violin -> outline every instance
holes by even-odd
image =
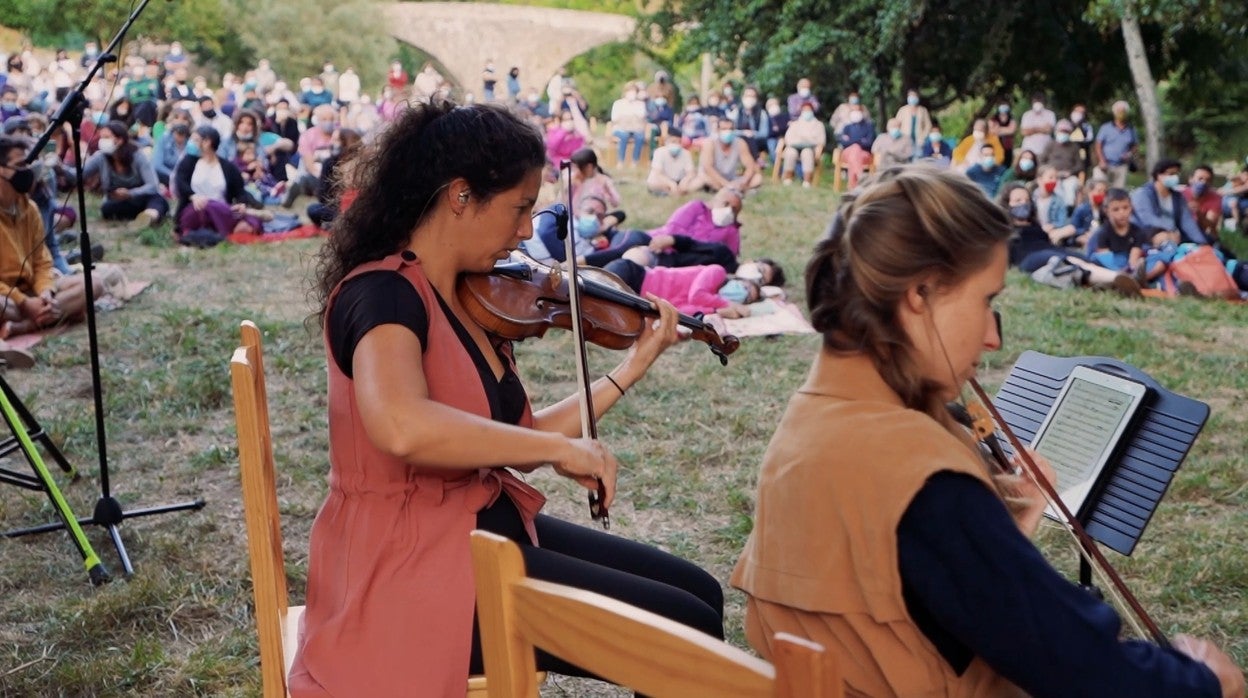
[[[1071,512],[1048,479],[1001,416],[978,381],[971,377],[969,384],[979,401],[966,407],[955,404],[949,405],[949,412],[954,419],[970,429],[989,460],[1000,472],[1008,474],[1026,474],[1038,487],[1050,509],[1059,512],[1063,526],[1073,537],[1084,559],[1099,575],[1111,593],[1115,592],[1120,604],[1129,607],[1144,627],[1135,626],[1142,636],[1146,631],[1160,647],[1170,647],[1167,638],[1126,585],[1080,522]],[[998,431],[1009,443],[1022,466],[1015,469],[1006,455],[998,436]]]
[[[504,339],[515,340],[544,336],[550,327],[572,330],[573,325],[568,276],[558,267],[547,267],[530,258],[520,257],[519,261],[498,262],[492,272],[463,274],[456,285],[457,297],[474,321],[490,332]],[[581,325],[586,341],[611,349],[629,348],[640,336],[649,318],[658,318],[658,309],[652,302],[633,293],[622,280],[609,272],[594,268],[582,268],[578,274],[581,299]],[[693,338],[706,343],[723,364],[727,364],[727,357],[738,349],[740,342],[735,336],[719,334],[711,325],[699,319],[680,313],[677,323],[690,331]]]

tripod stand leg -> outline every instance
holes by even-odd
[[[42,457],[27,433],[23,422],[3,390],[0,390],[0,410],[15,436],[18,440],[27,459],[41,481],[44,489],[83,558],[91,582],[96,585],[109,581],[110,577],[106,569],[92,548],[76,518],[64,498],[43,461]]]

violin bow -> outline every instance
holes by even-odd
[[[581,290],[576,259],[574,233],[571,223],[574,217],[571,161],[565,161],[560,167],[566,177],[568,215],[566,228],[563,232],[565,255],[567,262],[567,280],[571,319],[571,330],[576,348],[575,354],[578,389],[581,395],[580,404],[582,436],[594,440],[598,439],[594,415],[592,389],[589,378],[586,345],[581,307]],[[606,491],[604,483],[599,479],[597,492],[588,492],[588,499],[591,518],[600,521],[604,529],[610,529],[610,518],[605,502]]]
[[[1156,643],[1163,647],[1169,647],[1168,640],[1097,546],[1095,542],[1065,504],[1050,482],[1046,478],[1017,437],[1004,420],[989,397],[976,379],[970,378],[969,384],[980,402],[990,415],[995,424],[1005,436],[1022,463],[1024,470],[1041,491],[1048,505],[1060,513],[1064,527],[1074,538],[1085,557],[1093,562],[1092,569],[1096,570],[1109,591],[1115,593],[1120,603],[1129,607]],[[1128,616],[1138,633],[1144,636],[1143,630]]]

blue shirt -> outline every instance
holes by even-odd
[[[1096,137],[1096,142],[1100,143],[1105,157],[1110,165],[1122,165],[1126,160],[1132,147],[1138,146],[1139,142],[1134,128],[1128,124],[1123,128],[1119,128],[1116,123],[1110,121],[1101,125]]]
[[[962,673],[974,655],[1035,698],[1129,696],[1136,698],[1218,698],[1222,693],[1216,677],[1209,668],[1175,651],[1143,641],[1119,639],[1121,621],[1113,609],[1061,576],[1017,527],[1002,502],[979,481],[964,474],[945,472],[932,476],[911,502],[897,529],[899,565],[908,611],[955,671]]]
[[[996,198],[1006,168],[996,165],[990,169],[984,169],[982,165],[978,163],[969,167],[965,172],[966,176],[981,188],[989,198]]]
[[[872,122],[865,120],[856,123],[852,122],[846,123],[839,137],[840,144],[844,149],[856,144],[864,150],[870,152],[876,136],[875,130]]]
[[[1135,190],[1130,197],[1133,208],[1131,221],[1145,230],[1150,236],[1160,231],[1178,230],[1184,242],[1190,242],[1198,244],[1208,244],[1208,240],[1197,223],[1183,196],[1179,192],[1168,191],[1172,210],[1168,213],[1163,210],[1155,186],[1150,182]]]

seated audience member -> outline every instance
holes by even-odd
[[[212,126],[203,125],[195,129],[187,146],[187,150],[175,173],[175,187],[178,197],[175,219],[179,241],[193,246],[206,247],[220,242],[232,233],[256,233],[262,230],[261,219],[247,208],[248,197],[242,175],[232,162],[220,158],[217,153],[221,137]]]
[[[745,140],[753,157],[757,159],[764,153],[768,153],[767,142],[771,130],[770,117],[764,105],[760,103],[758,88],[753,86],[746,86],[743,91],[741,102],[734,114],[734,127],[741,138]]]
[[[887,122],[887,130],[876,137],[871,149],[876,166],[880,170],[895,166],[909,163],[913,158],[914,151],[913,146],[909,139],[904,137],[900,122],[895,117]]]
[[[54,273],[53,262],[45,243],[44,221],[36,205],[28,196],[35,184],[35,171],[23,163],[29,147],[26,141],[0,135],[0,233],[4,251],[0,256],[0,357],[11,367],[29,367],[34,362],[29,354],[11,348],[2,339],[62,323],[80,320],[84,315],[86,299],[84,277],[80,275],[58,275]],[[103,293],[100,277],[92,278],[96,297]]]
[[[733,127],[733,121],[722,117],[718,122],[718,128],[714,138],[706,138],[702,145],[699,162],[700,171],[706,181],[706,188],[717,191],[728,188],[742,192],[761,186],[763,178],[756,161],[750,153],[749,148],[743,140],[738,138]]]
[[[174,169],[184,150],[193,122],[192,114],[187,109],[177,108],[170,110],[164,121],[165,127],[163,132],[155,143],[152,156],[153,166],[161,183],[168,185]],[[176,137],[172,132],[175,126],[180,124],[187,128],[180,129]]]
[[[784,135],[791,120],[788,113],[782,106],[778,98],[771,97],[767,99],[765,109],[768,115],[769,125],[769,132],[767,136],[767,143],[768,161],[774,163],[779,155],[776,151],[780,140]]]
[[[259,114],[247,109],[237,109],[233,119],[233,134],[221,147],[220,156],[227,159],[235,160],[235,152],[239,144],[246,143],[254,145],[260,159],[267,164],[268,160],[266,150],[260,141],[261,121]]]
[[[308,217],[315,226],[327,229],[337,216],[343,191],[348,190],[351,179],[353,158],[362,146],[362,134],[355,129],[342,128],[335,133],[331,146],[331,154],[324,164],[317,194],[317,202],[310,205],[307,210]]]
[[[1104,179],[1093,177],[1085,187],[1085,198],[1074,210],[1071,217],[1071,222],[1075,229],[1075,241],[1078,246],[1086,245],[1088,237],[1104,223],[1103,206],[1108,188],[1108,184]]]
[[[995,198],[1001,186],[1002,180],[1007,169],[997,162],[995,150],[990,143],[983,142],[979,148],[979,160],[968,167],[965,171],[966,176],[972,180],[989,198]]]
[[[870,166],[873,158],[872,149],[876,136],[874,125],[867,116],[866,111],[860,104],[851,104],[847,110],[846,122],[842,127],[837,138],[841,149],[840,156],[840,164],[846,168],[849,189],[856,187],[862,172]]]
[[[208,125],[213,127],[223,139],[232,137],[233,131],[233,121],[230,116],[216,108],[216,102],[211,93],[204,93],[198,99],[198,114],[195,119],[195,126]]]
[[[984,119],[978,119],[973,122],[971,134],[963,138],[953,150],[952,158],[954,166],[964,169],[982,162],[981,148],[985,145],[991,146],[995,163],[999,165],[1006,165],[1006,151],[998,134],[989,130],[989,122]]]
[[[1119,100],[1112,105],[1113,120],[1103,124],[1097,132],[1095,140],[1094,150],[1096,161],[1095,173],[1107,179],[1112,187],[1125,188],[1128,171],[1138,151],[1140,143],[1135,129],[1127,121],[1129,106],[1127,102]]]
[[[301,133],[297,117],[291,110],[289,101],[280,98],[275,104],[270,118],[266,121],[265,130],[275,134],[294,143],[299,141]]]
[[[816,165],[821,159],[826,143],[826,132],[824,124],[816,118],[813,104],[807,103],[801,106],[798,118],[790,123],[785,135],[785,149],[783,155],[783,179],[785,186],[792,183],[797,161],[801,159],[803,187],[811,187]]]
[[[861,102],[860,93],[856,90],[851,90],[847,96],[846,101],[839,104],[833,112],[828,122],[835,138],[839,138],[844,128],[850,121],[850,116],[855,107],[861,107]],[[868,113],[867,115],[863,109],[864,116],[870,121]]]
[[[549,163],[557,171],[564,163],[570,159],[573,153],[583,148],[586,141],[585,135],[577,125],[575,116],[572,111],[566,110],[561,112],[557,121],[552,122],[545,135],[546,152]]]
[[[620,195],[612,178],[599,166],[596,152],[591,148],[581,148],[571,155],[574,202],[579,202],[582,197],[594,197],[600,199],[610,208],[618,208],[621,204]]]
[[[1132,276],[1112,271],[1092,263],[1081,253],[1055,245],[1039,223],[1031,196],[1024,184],[1013,182],[1004,185],[997,201],[1007,212],[1013,232],[1007,246],[1009,265],[1034,276],[1035,272],[1044,268],[1065,267],[1070,276],[1069,287],[1111,288],[1125,296],[1131,297],[1140,296],[1140,285]]]
[[[703,112],[699,98],[695,95],[690,97],[685,103],[683,111],[676,117],[674,125],[682,134],[682,143],[688,147],[700,148],[703,142],[710,134],[710,130],[714,122],[710,121]]]
[[[300,94],[300,101],[307,107],[312,109],[324,105],[331,105],[334,101],[334,96],[326,87],[322,78],[318,75],[311,78],[309,88]]]
[[[13,85],[5,84],[0,90],[0,125],[12,118],[25,116],[27,110],[19,104],[19,98],[18,91]]]
[[[1002,180],[1003,185],[1010,182],[1017,181],[1029,187],[1033,187],[1037,173],[1037,157],[1032,151],[1024,149],[1019,152],[1014,165],[1007,170]]]
[[[266,205],[281,203],[286,184],[278,181],[267,169],[265,161],[258,156],[256,143],[243,142],[236,145],[235,157],[230,161],[240,170],[248,197],[246,202],[249,207],[260,208]]]
[[[1057,191],[1059,183],[1057,170],[1051,166],[1041,166],[1037,175],[1036,186],[1032,193],[1038,220],[1041,226],[1055,245],[1063,246],[1073,244],[1075,228],[1069,221],[1067,204]]]
[[[1125,189],[1114,188],[1107,191],[1104,203],[1106,221],[1087,239],[1086,252],[1091,261],[1114,271],[1130,273],[1140,283],[1150,283],[1165,272],[1167,265],[1160,255],[1150,254],[1152,247],[1148,234],[1132,221],[1132,209],[1130,195]]]
[[[1189,178],[1188,186],[1184,191],[1184,197],[1189,208],[1196,217],[1197,223],[1209,239],[1216,240],[1219,236],[1222,225],[1223,206],[1222,197],[1211,185],[1213,174],[1211,166],[1203,164],[1196,167]]]
[[[695,165],[692,155],[681,145],[681,134],[677,131],[669,131],[664,146],[656,150],[651,162],[650,170],[646,183],[649,191],[654,194],[683,196],[702,187],[705,182]]]
[[[646,103],[647,121],[650,127],[650,131],[654,133],[662,133],[665,127],[669,132],[675,128],[675,112],[672,104],[668,102],[666,97],[658,96]]]
[[[127,129],[134,127],[138,122],[131,103],[128,98],[123,96],[114,101],[107,111],[106,121],[119,121],[123,123]]]
[[[1208,239],[1198,224],[1184,197],[1179,193],[1181,164],[1174,159],[1161,159],[1153,168],[1151,181],[1135,190],[1131,197],[1133,212],[1132,220],[1149,234],[1153,247],[1158,248],[1188,242],[1199,244],[1208,244]]]
[[[1231,230],[1240,230],[1245,219],[1244,215],[1248,210],[1248,158],[1245,158],[1245,164],[1242,170],[1229,178],[1223,189],[1223,214],[1229,222]]]
[[[155,226],[163,220],[169,209],[168,204],[160,193],[160,184],[153,167],[144,151],[131,142],[129,131],[122,122],[114,121],[106,123],[97,138],[97,152],[84,163],[83,177],[88,183],[97,182],[97,187],[104,197],[101,207],[101,214],[105,220],[133,221],[140,219],[149,226]]]
[[[1076,205],[1085,165],[1081,157],[1081,145],[1071,140],[1073,125],[1063,118],[1056,124],[1054,140],[1040,161],[1041,166],[1051,166],[1057,171],[1058,183],[1057,191],[1068,206],[1072,208]]]
[[[918,158],[933,165],[939,169],[944,169],[949,167],[952,161],[952,149],[944,140],[942,131],[938,123],[933,122],[932,127],[920,149]]]
[[[297,149],[299,160],[296,178],[288,182],[282,205],[287,208],[291,207],[300,195],[314,196],[319,187],[324,162],[330,157],[332,140],[336,127],[336,112],[330,104],[323,104],[313,108],[310,126],[300,135]]]
[[[574,216],[568,222],[572,232],[573,250],[579,264],[599,266],[618,258],[630,247],[649,244],[650,237],[641,231],[625,231],[617,228],[625,220],[626,214],[619,210],[609,212],[604,201],[596,196],[580,196],[577,202]],[[550,265],[561,264],[567,260],[566,240],[560,238],[560,231],[556,217],[552,215],[541,215],[533,220],[534,235],[522,243],[521,247],[528,256],[543,264]]]
[[[798,79],[796,92],[788,96],[787,101],[787,113],[791,119],[797,119],[803,103],[810,103],[816,115],[820,108],[820,103],[817,97],[813,94],[811,80],[805,77]]]
[[[645,100],[639,93],[636,83],[628,83],[622,93],[622,97],[613,103],[611,111],[611,133],[618,141],[617,161],[621,167],[636,167],[641,160],[641,156],[648,134],[648,126]],[[626,159],[630,139],[633,143],[631,159]]]
[[[633,248],[621,258],[606,265],[604,269],[620,277],[635,293],[652,296],[671,302],[680,312],[691,315],[716,313],[725,318],[741,318],[751,315],[750,304],[761,299],[760,284],[731,277],[722,266],[712,264],[684,267],[664,267],[651,265],[652,254],[645,248]]]

